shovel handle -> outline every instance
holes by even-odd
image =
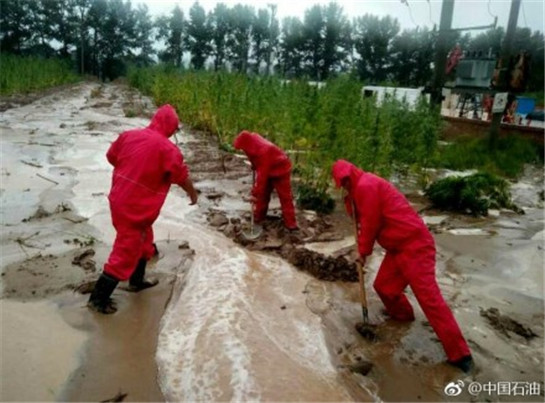
[[[250,228],[252,236],[254,233],[254,203],[252,198],[251,205],[251,226]],[[252,169],[252,191],[255,185],[255,171],[256,170]]]
[[[363,320],[364,324],[367,324],[369,320],[368,317],[368,311],[366,299],[366,293],[364,279],[364,275],[365,271],[360,262],[357,260],[356,265],[358,273],[359,283],[360,299],[361,303]]]
[[[368,311],[366,298],[365,281],[365,270],[359,260],[356,260],[356,266],[358,274],[359,284],[360,301],[361,303],[363,320],[364,324],[368,324],[369,321],[368,316]],[[359,254],[358,245],[358,228],[356,212],[356,207],[354,202],[352,199],[352,208],[354,227],[355,245],[356,249],[356,253]]]

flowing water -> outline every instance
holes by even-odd
[[[166,401],[418,401],[511,400],[498,394],[446,397],[444,388],[450,382],[469,379],[444,363],[445,355],[420,310],[415,308],[417,319],[413,324],[394,324],[382,315],[380,302],[372,290],[372,281],[384,254],[378,248],[368,263],[367,287],[371,322],[378,325],[379,343],[369,343],[356,333],[353,325],[362,319],[356,283],[318,281],[274,254],[248,250],[208,224],[207,219],[213,211],[224,211],[228,217],[239,217],[248,212],[248,205],[241,201],[241,195],[249,190],[250,174],[244,171],[222,171],[218,161],[196,136],[187,133],[178,139],[201,192],[199,206],[189,206],[187,196],[178,188],[173,188],[154,227],[156,239],[168,255],[156,264],[157,271],[173,278],[173,291],[159,326],[156,352],[157,380]],[[78,284],[97,275],[69,269],[75,240],[93,245],[98,269],[106,258],[114,236],[107,201],[111,169],[103,155],[121,130],[147,125],[148,118],[124,118],[122,104],[129,95],[116,86],[85,83],[27,105],[3,111],[0,117],[2,164],[1,204],[2,229],[2,400],[57,400],[77,367],[88,360],[89,332],[97,327],[105,332],[113,325],[102,317],[88,326],[82,298],[66,293],[66,284]],[[465,333],[479,368],[472,382],[522,381],[539,383],[541,394],[515,398],[537,402],[543,399],[543,203],[536,196],[543,185],[543,172],[530,171],[513,188],[514,199],[527,210],[522,217],[506,210],[480,220],[449,215],[424,217],[434,231],[438,246],[437,276],[441,289]],[[530,340],[488,324],[480,312],[494,308],[531,328],[538,336]],[[351,246],[351,224],[346,220],[339,241],[308,244],[307,249],[329,254]],[[44,381],[29,388],[17,375],[30,371]],[[48,338],[35,338],[29,324],[38,323],[47,330]],[[190,262],[184,262],[180,250],[185,241],[194,252]],[[121,308],[134,304],[146,304],[146,299],[121,298]],[[361,363],[373,363],[363,376],[353,369]],[[203,170],[203,160],[219,166],[215,172]],[[133,323],[120,313],[118,323]],[[221,199],[207,196],[221,191]],[[409,300],[418,305],[409,289]],[[54,372],[54,378],[40,375]],[[49,340],[62,340],[59,346]],[[37,354],[42,348],[50,354]],[[102,92],[95,100],[91,94]]]

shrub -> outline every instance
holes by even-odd
[[[296,196],[297,204],[300,208],[315,211],[320,213],[329,214],[335,209],[335,202],[331,196],[323,189],[316,188],[308,184],[302,183],[296,187]]]
[[[432,202],[435,207],[446,210],[452,210],[465,213],[469,212],[474,215],[488,215],[488,208],[510,208],[520,212],[520,210],[512,203],[510,195],[508,182],[502,179],[488,173],[478,173],[464,177],[450,177],[438,180],[430,185],[425,191],[426,195]]]

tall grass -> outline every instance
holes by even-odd
[[[129,74],[130,83],[154,98],[158,104],[169,103],[176,107],[182,121],[192,127],[215,135],[226,145],[243,129],[260,133],[286,150],[290,150],[298,172],[305,180],[312,181],[319,187],[326,187],[330,180],[329,168],[334,160],[341,158],[349,160],[364,169],[371,170],[385,176],[389,175],[397,164],[412,164],[425,165],[435,153],[440,121],[438,114],[431,113],[428,105],[424,103],[418,104],[414,110],[409,110],[408,106],[395,100],[390,100],[377,107],[373,99],[361,98],[361,83],[347,75],[328,81],[324,88],[318,89],[303,81],[292,81],[288,83],[272,77],[251,77],[236,74],[208,72],[180,72],[167,67],[156,67],[149,69],[132,70]]]
[[[23,57],[6,54],[0,55],[0,95],[9,95],[17,93],[25,93],[48,88],[67,83],[76,82],[80,77],[73,72],[69,61],[64,61],[56,59],[45,59],[37,57]]]
[[[180,71],[171,67],[157,66],[149,69],[132,70],[129,74],[129,82],[155,99],[158,104],[171,103],[177,110],[183,123],[216,136],[225,149],[230,149],[233,138],[242,130],[258,132],[289,152],[294,163],[294,170],[300,180],[296,193],[300,206],[326,212],[332,208],[328,191],[331,184],[330,166],[337,159],[347,159],[363,169],[388,178],[392,173],[412,171],[421,174],[421,186],[427,186],[424,167],[442,167],[456,170],[477,169],[486,173],[512,177],[520,173],[525,163],[543,163],[543,150],[525,139],[510,137],[499,140],[497,149],[491,152],[486,139],[460,139],[448,145],[437,146],[442,126],[440,115],[423,100],[412,108],[394,99],[387,99],[378,107],[373,98],[361,98],[361,83],[346,75],[328,81],[321,90],[303,81],[285,82],[273,77],[252,77],[236,74],[208,72]]]

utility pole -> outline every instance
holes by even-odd
[[[497,92],[507,92],[509,88],[508,82],[509,76],[509,60],[511,56],[513,40],[516,30],[521,1],[522,0],[512,0],[507,29],[502,45],[500,60],[498,61],[499,71],[499,77],[498,81]],[[503,110],[502,112],[493,113],[489,134],[489,146],[492,150],[496,147],[497,139],[499,134],[499,130],[503,114]]]
[[[435,67],[435,71],[431,97],[432,105],[440,105],[442,100],[442,90],[445,78],[446,61],[448,53],[447,40],[451,32],[451,28],[453,16],[454,4],[454,0],[443,0],[441,11],[440,24],[436,46],[435,59],[434,63]]]

